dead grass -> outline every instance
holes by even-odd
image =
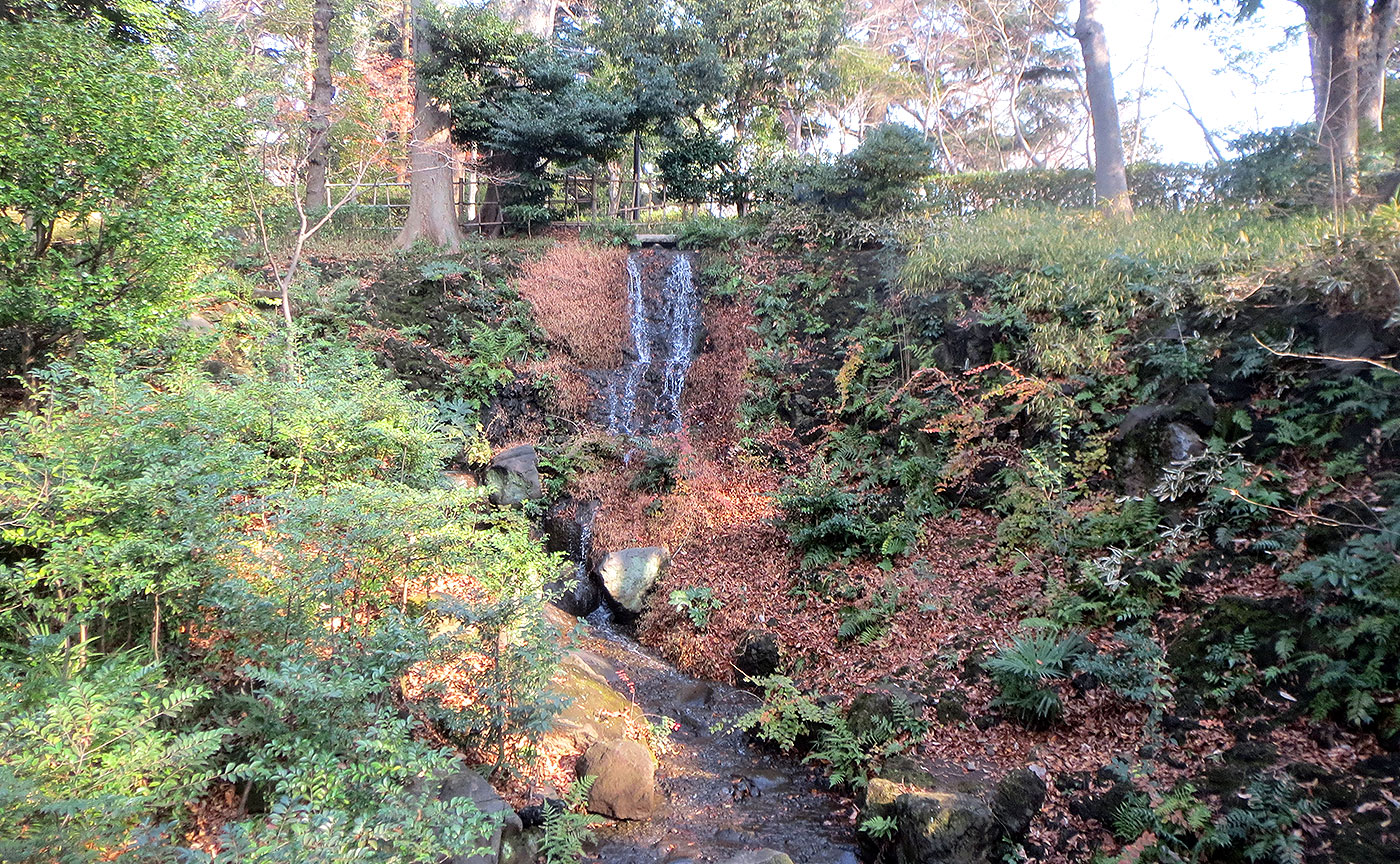
[[[576,367],[587,369],[610,369],[618,366],[627,337],[626,250],[566,240],[557,242],[540,258],[525,264],[515,284],[520,294],[534,306],[536,320],[544,329],[554,349],[565,353]]]
[[[706,342],[689,372],[683,397],[684,414],[690,423],[690,433],[698,445],[714,454],[722,454],[738,440],[737,423],[739,406],[745,392],[747,371],[750,364],[749,349],[759,347],[759,338],[752,328],[755,322],[751,302],[738,303],[718,302],[706,303],[703,312],[707,333]]]

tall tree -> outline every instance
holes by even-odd
[[[1084,59],[1086,88],[1089,100],[1094,136],[1095,164],[1095,188],[1100,207],[1113,215],[1131,218],[1132,206],[1127,183],[1122,136],[1106,36],[1098,15],[1099,0],[1081,0],[1075,35],[1080,42]]]
[[[394,242],[395,248],[404,249],[420,241],[452,251],[459,250],[465,240],[457,215],[454,191],[453,170],[456,151],[451,139],[452,125],[448,108],[433,97],[421,71],[433,61],[429,27],[430,0],[414,0],[412,8],[412,44],[414,64],[414,123],[409,149],[410,187],[410,204],[405,223]]]
[[[333,0],[314,0],[312,17],[311,44],[314,60],[310,101],[308,105],[308,142],[305,201],[307,210],[319,210],[328,207],[327,175],[331,153],[331,114],[334,91],[332,76],[331,23],[335,13]]]
[[[1396,44],[1398,0],[1292,0],[1303,10],[1308,30],[1315,106],[1314,110],[1322,153],[1330,164],[1337,198],[1342,204],[1357,192],[1360,129],[1380,129],[1385,81],[1390,56]],[[1207,7],[1198,17],[1198,23],[1208,23],[1220,9],[1231,9],[1240,19],[1254,15],[1263,7],[1264,0],[1196,0],[1197,7]]]

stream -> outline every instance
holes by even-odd
[[[609,864],[676,864],[725,861],[747,849],[770,848],[787,854],[798,864],[856,864],[849,812],[842,799],[825,791],[820,771],[751,744],[733,727],[736,719],[759,704],[758,697],[744,690],[687,677],[643,649],[611,618],[605,605],[589,617],[590,631],[578,647],[604,657],[621,673],[610,683],[633,698],[652,721],[668,716],[675,722],[669,745],[659,756],[657,780],[660,803],[651,820],[613,823],[597,829],[596,859]],[[701,330],[700,300],[693,279],[690,253],[644,249],[630,254],[627,264],[631,351],[606,388],[607,430],[615,436],[675,435],[683,428],[681,397]],[[578,548],[580,575],[586,578],[591,549],[591,520],[582,525]]]
[[[603,656],[624,672],[625,679],[613,685],[632,696],[652,721],[664,716],[676,721],[668,750],[659,756],[657,783],[661,802],[651,820],[613,823],[597,830],[596,858],[608,864],[681,864],[685,862],[722,862],[746,849],[769,848],[786,853],[798,864],[857,864],[851,828],[842,799],[824,790],[820,771],[747,742],[745,734],[733,730],[734,721],[759,703],[755,694],[722,684],[698,681],[680,673],[646,651],[614,624],[604,609],[589,617],[590,629],[578,647]]]

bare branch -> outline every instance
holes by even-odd
[[[1355,363],[1368,365],[1390,373],[1400,375],[1400,369],[1385,363],[1378,359],[1360,357],[1297,353],[1278,350],[1266,344],[1255,334],[1250,334],[1256,343],[1271,354],[1279,357],[1341,363]],[[1395,355],[1388,355],[1385,360]]]

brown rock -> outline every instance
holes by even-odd
[[[647,749],[637,741],[614,739],[596,743],[589,747],[579,759],[576,767],[579,777],[592,776],[596,778],[591,786],[587,804],[589,812],[617,819],[644,819],[650,817],[655,807],[655,760]]]

